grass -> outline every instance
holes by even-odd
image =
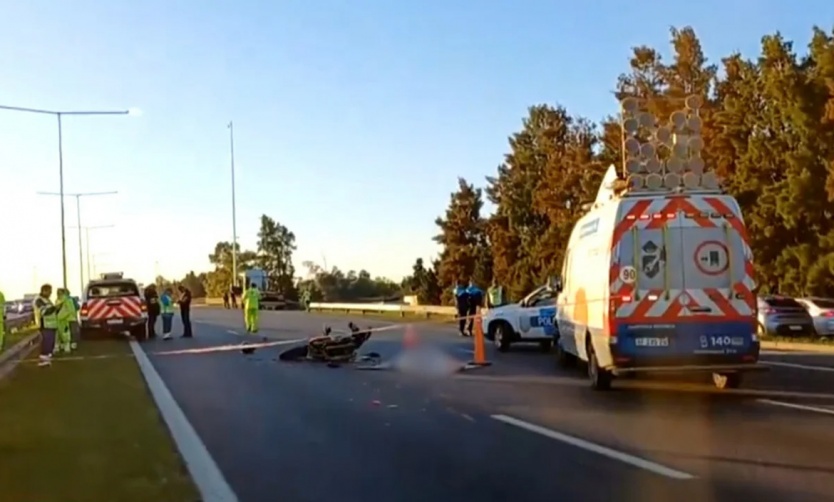
[[[55,361],[51,367],[41,368],[28,362],[20,365],[11,376],[0,383],[0,500],[23,502],[67,502],[90,501],[146,502],[150,501],[195,502],[199,497],[148,392],[137,365],[125,341],[97,341],[85,343],[76,355],[117,354],[115,358],[73,361]]]

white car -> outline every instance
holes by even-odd
[[[834,299],[811,297],[806,298],[799,298],[795,300],[807,309],[813,320],[815,332],[820,336],[834,336]]]
[[[542,286],[531,293],[519,302],[498,307],[487,310],[483,317],[483,329],[486,338],[494,343],[497,349],[502,352],[508,351],[512,343],[525,342],[538,342],[545,353],[550,350],[554,342],[558,337],[558,330],[554,321],[557,309],[556,304],[557,292],[549,286]]]

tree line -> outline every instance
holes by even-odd
[[[692,27],[671,28],[671,57],[667,61],[654,47],[634,47],[627,70],[618,77],[614,90],[617,98],[636,97],[661,120],[682,107],[683,97],[701,95],[705,162],[721,178],[723,188],[738,200],[747,226],[762,291],[798,295],[834,296],[834,33],[814,28],[808,49],[799,55],[791,42],[777,33],[762,37],[760,54],[753,60],[732,53],[715,64],[709,62]],[[418,259],[410,288],[427,300],[449,301],[453,284],[470,278],[485,288],[495,279],[516,300],[561,271],[564,250],[575,222],[582,214],[582,204],[593,201],[603,174],[609,165],[622,163],[620,118],[608,115],[598,124],[571,113],[562,105],[540,104],[529,107],[520,129],[509,137],[509,151],[482,188],[461,177],[444,214],[435,221],[440,233],[433,239],[443,247],[438,259],[427,268]],[[492,215],[484,215],[485,199],[496,207]]]
[[[255,250],[242,249],[237,243],[237,269],[240,277],[238,284],[243,286],[243,277],[248,270],[258,267],[267,273],[270,291],[276,293],[292,303],[302,296],[309,296],[312,301],[338,302],[400,300],[403,293],[402,284],[383,278],[374,278],[365,270],[344,272],[335,267],[329,270],[309,261],[302,264],[307,270],[306,278],[296,278],[296,269],[293,263],[293,255],[296,250],[296,236],[289,228],[267,215],[261,215]],[[190,272],[182,279],[172,281],[162,277],[156,277],[157,287],[174,287],[183,284],[191,290],[193,297],[222,297],[233,285],[233,243],[226,241],[219,241],[212,252],[207,256],[214,270],[197,274]]]

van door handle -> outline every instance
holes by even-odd
[[[690,312],[703,313],[707,313],[712,311],[713,310],[709,307],[703,307],[700,306],[698,307],[687,308]]]

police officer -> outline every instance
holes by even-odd
[[[190,290],[182,285],[178,285],[178,289],[180,296],[178,302],[180,306],[180,310],[183,327],[183,338],[189,338],[193,337],[190,315],[190,310],[192,298]]]
[[[483,305],[484,295],[483,291],[472,281],[470,280],[469,284],[466,290],[468,297],[468,305],[467,309],[468,323],[467,331],[469,336],[472,336],[476,312],[477,314],[477,309]]]
[[[249,284],[249,289],[243,294],[242,301],[245,319],[245,327],[247,332],[254,333],[258,333],[259,309],[261,295],[255,283],[254,282]]]
[[[459,331],[461,336],[466,336],[466,332],[465,330],[467,322],[466,316],[468,315],[469,307],[469,296],[467,288],[463,281],[459,281],[458,284],[453,291],[456,309],[459,320]]]
[[[0,308],[2,308],[2,312],[0,312],[0,352],[4,349],[5,333],[6,311],[6,302],[5,297],[2,291],[0,291]]]
[[[35,317],[41,336],[41,346],[38,366],[50,366],[55,346],[56,334],[58,327],[58,319],[57,317],[58,309],[52,302],[50,298],[52,294],[52,287],[49,283],[41,286],[39,295],[33,302],[33,309]]]
[[[156,337],[155,329],[156,321],[160,314],[159,297],[155,284],[150,284],[145,289],[143,293],[148,317],[147,322],[147,338],[152,339]]]
[[[493,279],[492,285],[490,287],[487,292],[487,300],[489,308],[501,307],[504,303],[504,294],[503,287],[498,284],[497,280]]]

